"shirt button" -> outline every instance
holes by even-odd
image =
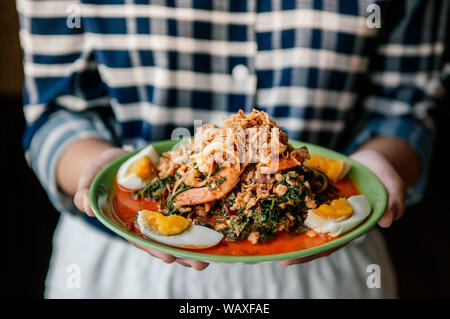
[[[246,66],[242,64],[237,64],[232,70],[232,76],[235,81],[243,81],[247,79],[249,75],[249,71],[247,67]]]

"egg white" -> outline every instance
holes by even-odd
[[[149,180],[153,179],[156,175],[156,174],[145,180],[141,179],[140,177],[135,174],[126,175],[131,165],[142,157],[147,156],[155,167],[159,164],[159,156],[152,146],[153,145],[149,145],[123,163],[120,167],[117,174],[117,180],[118,184],[126,188],[133,190],[139,189],[144,187]]]
[[[345,161],[343,161],[343,169],[339,175],[336,179],[336,181],[338,181],[342,179],[347,175],[351,168],[351,164]]]
[[[348,203],[352,206],[353,211],[353,215],[349,218],[344,220],[340,219],[329,219],[323,218],[312,211],[309,211],[306,219],[304,224],[318,233],[326,233],[333,237],[339,236],[339,235],[352,229],[358,225],[365,220],[372,210],[368,201],[364,195],[355,195],[357,196],[352,196],[347,199]]]
[[[223,234],[209,228],[197,225],[191,225],[182,233],[175,235],[167,236],[159,235],[148,223],[146,218],[139,211],[138,214],[137,220],[141,233],[145,236],[157,242],[175,247],[199,249],[211,247],[219,243],[223,239]]]

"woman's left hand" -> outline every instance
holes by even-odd
[[[378,224],[384,228],[390,227],[392,223],[402,217],[405,209],[405,185],[401,177],[387,159],[383,155],[376,151],[372,150],[360,150],[350,156],[350,157],[369,169],[380,179],[384,186],[388,195],[388,204],[385,212]],[[287,266],[304,263],[323,257],[327,256],[343,247],[343,246],[314,255],[280,262],[280,265]]]
[[[385,212],[378,224],[384,228],[390,227],[392,223],[402,217],[405,209],[405,199],[406,187],[401,177],[390,163],[383,155],[376,151],[370,150],[364,150],[356,152],[349,157],[365,166],[373,172],[380,180],[383,184],[388,195],[388,204]]]

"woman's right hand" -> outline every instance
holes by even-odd
[[[89,201],[89,189],[92,182],[98,173],[108,164],[115,159],[127,153],[127,152],[120,148],[113,147],[101,153],[84,171],[78,180],[78,184],[76,192],[74,198],[74,202],[77,208],[81,211],[92,217],[95,216],[90,206]]]
[[[92,182],[101,169],[115,159],[127,153],[127,152],[120,148],[112,147],[103,152],[91,162],[89,166],[85,169],[78,180],[78,184],[74,198],[74,202],[77,208],[81,211],[92,217],[95,216],[89,204],[89,189]],[[130,241],[130,243],[136,247],[145,251],[151,255],[167,263],[171,263],[176,262],[184,266],[193,268],[200,271],[208,267],[208,263],[180,258],[138,245]]]

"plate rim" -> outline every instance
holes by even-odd
[[[199,252],[189,251],[147,240],[122,228],[111,220],[101,211],[99,203],[100,196],[99,191],[100,186],[107,178],[111,179],[111,170],[117,165],[119,165],[148,145],[152,145],[156,149],[159,147],[163,148],[183,142],[182,138],[181,140],[168,140],[152,143],[123,155],[112,161],[99,172],[91,184],[89,192],[89,202],[95,216],[102,224],[115,233],[124,238],[147,248],[154,249],[178,257],[209,262],[242,263],[253,263],[270,262],[294,259],[314,255],[324,251],[344,245],[363,235],[375,226],[382,216],[387,206],[387,193],[382,183],[374,173],[364,166],[345,155],[319,145],[293,140],[288,141],[296,147],[303,146],[320,151],[310,153],[324,153],[331,154],[333,158],[345,160],[351,163],[352,167],[356,167],[359,171],[363,172],[371,177],[371,180],[381,190],[380,207],[376,212],[371,203],[371,213],[365,221],[354,229],[339,237],[324,244],[306,249],[302,249],[291,252],[267,255],[240,256],[218,255],[207,254]],[[350,175],[353,175],[351,169],[349,178],[353,181]],[[111,187],[109,184],[108,195]],[[362,185],[358,185],[360,189]]]

